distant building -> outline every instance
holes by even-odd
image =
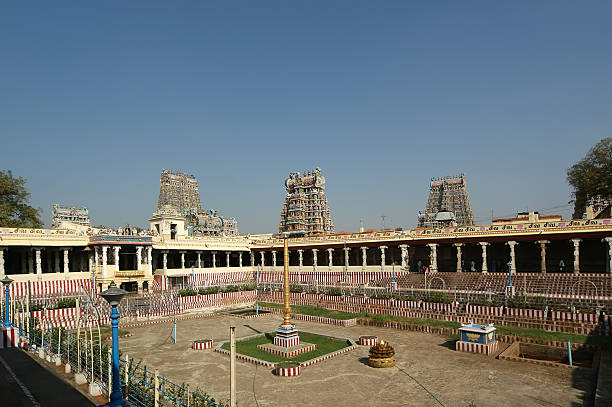
[[[198,183],[195,176],[163,169],[160,178],[160,189],[157,210],[150,220],[152,229],[159,235],[168,235],[172,240],[177,236],[234,236],[238,235],[238,226],[235,219],[221,216],[214,210],[204,210],[201,204]]]
[[[473,226],[475,223],[466,187],[466,182],[464,174],[455,176],[449,176],[441,178],[432,178],[430,186],[429,196],[426,209],[424,213],[419,212],[418,221],[418,227],[431,228],[447,226]]]
[[[609,198],[605,198],[599,195],[589,199],[586,206],[585,211],[583,215],[583,219],[597,219],[608,218],[612,217],[612,200]]]
[[[285,233],[295,236],[306,236],[318,234],[328,234],[334,232],[334,226],[331,218],[326,196],[324,192],[325,186],[325,179],[321,172],[320,167],[302,174],[301,172],[291,173],[285,182],[286,195],[281,214],[281,218],[279,226],[279,233]]]
[[[492,225],[513,225],[528,224],[542,222],[558,222],[562,220],[562,216],[557,214],[555,215],[541,215],[536,211],[530,212],[519,212],[515,218],[502,218],[492,219]]]
[[[64,228],[65,224],[69,223],[87,228],[91,226],[87,207],[72,207],[55,204],[52,207],[52,228],[57,229]]]

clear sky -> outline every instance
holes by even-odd
[[[439,1],[142,1],[66,2],[4,2],[0,14],[0,168],[27,178],[33,205],[42,208],[44,221],[49,224],[52,203],[88,206],[94,225],[118,226],[126,223],[145,226],[156,205],[161,168],[183,170],[198,177],[203,205],[238,219],[241,233],[276,232],[285,191],[283,183],[289,172],[321,167],[327,180],[327,196],[337,230],[356,231],[362,218],[366,227],[380,228],[382,214],[387,215],[386,226],[414,227],[417,211],[425,208],[430,178],[465,172],[472,206],[478,223],[522,209],[571,215],[570,192],[565,171],[601,138],[612,136],[612,1],[511,1],[507,2]]]

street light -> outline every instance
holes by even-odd
[[[107,290],[103,291],[100,295],[109,303],[112,308],[111,314],[110,314],[112,330],[112,391],[110,395],[109,407],[115,407],[124,405],[124,402],[120,386],[119,363],[118,340],[118,323],[119,315],[117,308],[121,300],[127,293],[127,292],[117,287],[113,280]]]
[[[9,308],[9,285],[14,281],[7,276],[5,276],[5,278],[1,280],[0,281],[4,285],[5,289],[5,316],[4,327],[8,329],[11,325],[10,321]]]

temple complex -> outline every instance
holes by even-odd
[[[325,186],[325,179],[321,172],[321,169],[317,167],[316,169],[302,173],[298,172],[289,174],[291,175],[285,180],[286,195],[281,214],[281,220],[279,226],[279,234],[285,233],[291,236],[308,236],[329,233],[333,233],[334,227],[331,217],[326,197],[324,192]]]
[[[422,272],[475,273],[485,276],[512,273],[588,275],[593,282],[594,275],[609,276],[612,269],[612,220],[608,215],[611,205],[600,203],[587,211],[598,214],[591,219],[564,220],[558,215],[541,216],[537,212],[519,213],[516,218],[496,219],[489,225],[442,225],[434,223],[432,227],[398,231],[372,231],[334,234],[323,189],[325,180],[319,169],[303,173],[292,173],[286,182],[287,194],[281,219],[280,232],[289,231],[287,266],[292,276],[362,284],[372,282],[391,272],[416,273]],[[196,178],[164,171],[158,209],[150,219],[150,229],[145,231],[127,225],[117,230],[89,228],[85,231],[72,228],[37,229],[23,228],[0,228],[0,276],[9,275],[19,283],[57,281],[60,286],[75,279],[93,282],[101,289],[113,280],[130,290],[152,289],[155,280],[158,289],[183,287],[189,281],[208,281],[210,275],[224,275],[225,282],[248,279],[261,272],[279,276],[284,262],[282,254],[284,240],[273,235],[238,235],[235,221],[201,209]],[[434,188],[451,198],[430,197],[431,209],[436,198],[456,215],[457,223],[471,217],[463,176],[435,181]],[[603,286],[597,290],[600,294],[609,290]]]
[[[455,176],[450,176],[439,178],[432,178],[430,186],[429,196],[425,212],[423,213],[419,212],[418,223],[419,227],[432,228],[440,226],[473,226],[475,223],[466,187],[466,182],[464,174],[460,174]]]

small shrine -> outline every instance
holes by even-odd
[[[491,354],[498,350],[498,344],[496,340],[495,333],[496,328],[492,324],[485,325],[471,323],[467,324],[463,324],[459,329],[460,337],[456,344],[456,350],[466,352]]]

